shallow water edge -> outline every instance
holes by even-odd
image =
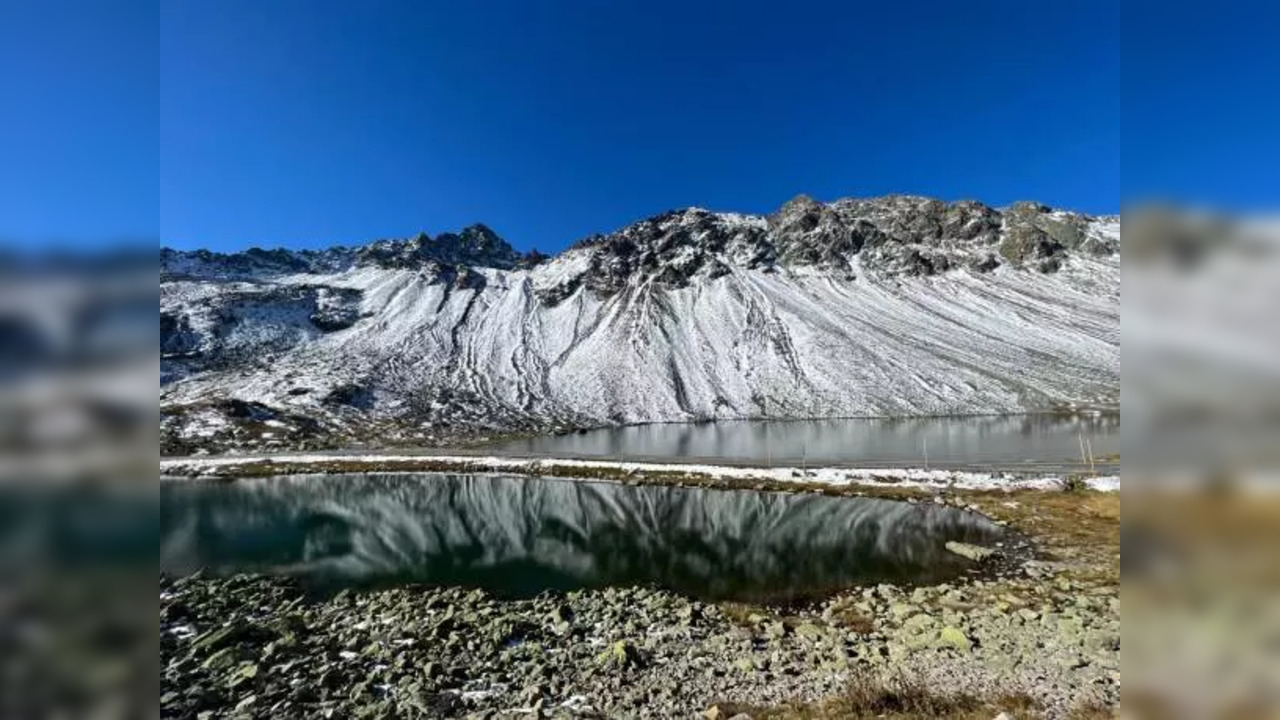
[[[357,475],[283,476],[224,482],[167,483],[161,486],[161,571],[183,575],[202,568],[219,573],[258,572],[290,575],[333,588],[421,583],[478,587],[503,597],[528,597],[543,592],[618,586],[660,586],[699,598],[787,602],[806,597],[822,597],[849,587],[886,582],[902,585],[935,584],[965,576],[988,576],[1016,570],[1029,551],[1019,537],[977,512],[943,503],[897,501],[860,497],[557,480],[495,475],[378,473]],[[951,541],[995,547],[1002,562],[977,563],[949,549]]]
[[[692,483],[717,487],[738,487],[781,490],[856,487],[878,492],[957,490],[1059,490],[1075,480],[1082,486],[1105,492],[1120,490],[1120,476],[1100,467],[1093,473],[1042,470],[1038,472],[979,472],[916,468],[764,467],[749,465],[707,465],[692,463],[651,463],[566,459],[537,459],[455,455],[325,454],[200,457],[162,459],[158,467],[162,478],[203,477],[235,478],[296,474],[320,474],[374,472],[446,472],[515,474],[570,479],[587,479],[660,484]]]

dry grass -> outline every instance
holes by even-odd
[[[762,707],[731,703],[719,703],[715,706],[726,719],[743,712],[755,720],[858,720],[876,718],[903,720],[910,718],[936,718],[956,720],[988,720],[1003,712],[1012,718],[1029,720],[1040,717],[1038,704],[1030,697],[1021,693],[1009,693],[997,697],[981,698],[969,693],[942,693],[914,680],[898,678],[885,682],[865,675],[855,677],[841,694],[817,703]]]
[[[852,683],[845,692],[824,705],[815,717],[827,718],[902,717],[967,717],[981,709],[986,704],[968,693],[946,694],[936,693],[920,684],[900,680],[885,684],[860,680]]]
[[[1208,613],[1210,599],[1220,602],[1238,602],[1248,597],[1269,604],[1280,584],[1280,563],[1276,562],[1274,549],[1280,546],[1280,497],[1265,493],[1238,493],[1203,492],[1179,494],[1138,491],[1124,522],[1133,542],[1125,588],[1125,608],[1133,607],[1145,623],[1172,622],[1184,612]],[[1243,626],[1260,621],[1241,616],[1232,625]]]
[[[833,609],[830,622],[834,626],[862,635],[868,634],[874,631],[874,623],[872,619],[867,617],[855,608],[847,606],[842,606]]]
[[[1022,491],[1011,496],[1000,493],[972,493],[966,497],[990,515],[1009,521],[1012,526],[1036,539],[1044,559],[1066,563],[1064,572],[1071,580],[1093,585],[1118,585],[1120,580],[1120,493],[1087,490],[1078,492],[1042,491]],[[1011,498],[1016,501],[1016,507],[1006,504]]]
[[[728,621],[737,626],[750,628],[754,626],[752,616],[762,616],[767,618],[772,615],[768,610],[752,604],[736,602],[725,602],[718,605]]]
[[[1074,708],[1070,716],[1071,720],[1112,720],[1117,714],[1116,709],[1100,703],[1086,703]]]

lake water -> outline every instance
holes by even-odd
[[[1040,415],[1015,416],[794,421],[721,421],[692,424],[661,424],[611,428],[521,439],[494,444],[485,450],[508,456],[603,458],[642,461],[746,462],[764,464],[797,465],[802,463],[870,467],[899,466],[953,468],[1019,469],[1048,465],[1066,467],[1081,464],[1081,445],[1086,442],[1096,459],[1119,454],[1119,415],[1071,417]]]
[[[873,499],[581,482],[524,478],[423,473],[281,477],[230,482],[181,481],[161,483],[161,571],[183,574],[202,569],[220,573],[257,572],[297,575],[323,588],[416,582],[481,587],[501,596],[526,597],[547,590],[639,585],[663,587],[706,599],[785,600],[813,596],[868,582],[943,582],[972,568],[969,562],[943,549],[948,540],[989,544],[1001,541],[1004,530],[980,515],[929,503],[912,504]]]

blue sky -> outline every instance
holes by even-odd
[[[156,2],[64,0],[0,0],[0,246],[47,247],[51,240],[70,247],[111,243],[121,239],[148,240],[158,236],[158,150],[156,142],[159,133],[158,12]]]
[[[21,241],[53,236],[90,241],[125,233],[153,237],[175,247],[321,246],[453,229],[483,221],[522,249],[558,250],[578,238],[678,206],[767,213],[801,191],[822,199],[901,192],[1002,204],[1026,198],[1090,212],[1113,212],[1133,193],[1158,193],[1248,204],[1275,198],[1276,101],[1264,83],[1273,66],[1254,58],[1269,22],[1252,11],[1203,13],[1188,5],[1100,2],[722,2],[429,2],[414,0],[185,0],[160,4],[135,0],[17,0],[0,11],[0,66],[24,68],[0,78],[0,96],[18,100],[0,118],[0,235]]]

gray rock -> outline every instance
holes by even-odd
[[[250,694],[257,699],[239,713],[307,717],[331,708],[335,717],[405,716],[458,717],[540,706],[539,718],[582,714],[559,704],[575,696],[587,699],[591,712],[604,717],[681,717],[715,697],[760,706],[817,701],[838,692],[851,672],[911,672],[929,683],[964,688],[980,695],[1017,687],[1043,701],[1046,716],[1067,716],[1080,697],[1094,697],[1112,704],[1119,695],[1119,615],[1109,607],[1114,595],[1098,595],[1094,604],[1079,604],[1053,586],[1027,582],[961,583],[914,593],[894,589],[885,593],[895,603],[854,593],[830,600],[785,621],[765,620],[758,629],[735,626],[716,606],[690,603],[666,592],[584,591],[570,599],[498,600],[446,589],[386,590],[291,606],[274,599],[280,580],[256,579],[242,587],[223,579],[190,580],[178,591],[162,577],[162,703],[165,714],[188,717],[230,715]],[[209,632],[171,632],[177,621],[197,629],[257,626],[226,618],[270,618],[279,610],[284,621],[258,620],[273,633],[222,634],[192,650]],[[865,635],[847,632],[830,620],[849,610],[855,597],[877,630]],[[575,632],[561,637],[550,630],[559,604],[572,605]],[[961,593],[974,605],[920,609],[955,592]],[[1001,616],[990,606],[1004,595],[1020,601]],[[519,643],[494,645],[493,638],[523,636]],[[462,700],[457,691],[494,691]],[[429,636],[438,623],[448,628],[443,637]],[[294,636],[293,645],[283,640],[285,627]],[[922,604],[900,602],[913,594]],[[766,625],[778,634],[766,641]]]
[[[997,550],[976,545],[954,541],[950,541],[945,544],[945,548],[951,552],[974,561],[979,562],[997,553]]]
[[[938,624],[938,620],[927,614],[922,613],[911,616],[903,624],[903,630],[913,633],[932,627]]]
[[[815,641],[823,637],[824,631],[818,626],[812,623],[805,623],[799,624],[794,631],[797,637],[810,641]]]
[[[621,669],[637,667],[642,664],[641,654],[634,644],[628,641],[617,641],[606,650],[597,656],[597,663],[603,666]]]
[[[897,620],[901,621],[920,612],[920,607],[907,603],[895,603],[889,607],[890,614]]]
[[[937,640],[939,645],[943,647],[951,647],[968,653],[972,647],[972,642],[968,636],[960,630],[952,626],[946,626],[939,632]]]

